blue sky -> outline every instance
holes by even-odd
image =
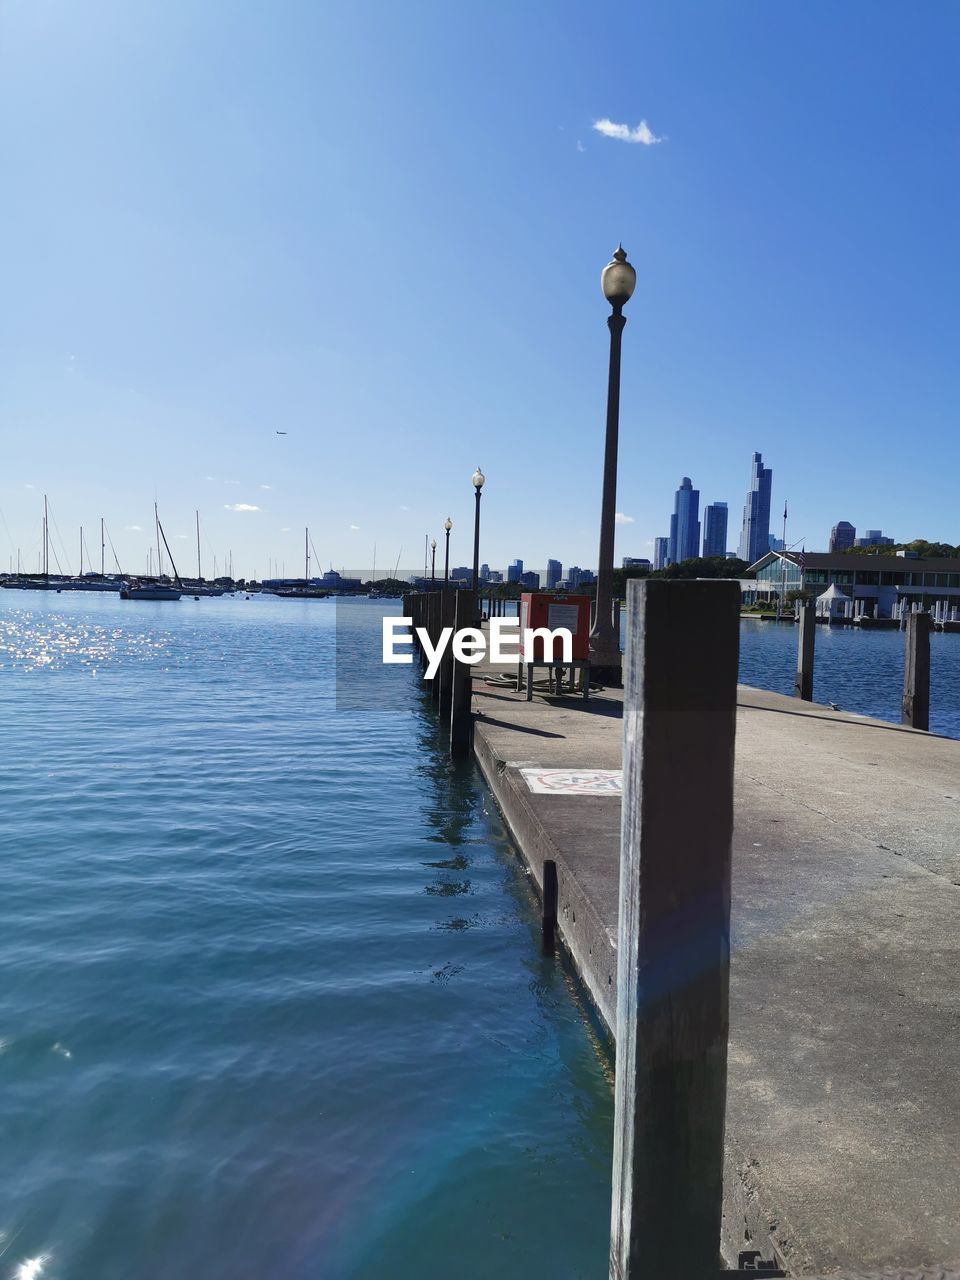
[[[0,388],[2,423],[0,566],[18,545],[35,562],[44,490],[75,569],[77,528],[105,517],[123,562],[142,565],[155,499],[188,564],[194,508],[201,509],[207,558],[232,548],[236,572],[265,574],[269,556],[298,567],[306,523],[322,561],[356,568],[421,562],[423,538],[453,516],[452,561],[470,562],[473,468],[485,469],[483,560],[596,564],[608,336],[598,274],[621,238],[639,275],[624,335],[618,555],[643,555],[667,528],[673,490],[687,473],[706,501],[728,500],[735,544],[754,449],[774,468],[774,511],[790,500],[789,537],[820,548],[838,518],[904,536],[958,541],[958,232],[960,224],[960,10],[953,3],[506,3],[225,3],[220,0],[7,0],[0,15],[0,147],[4,173]],[[603,118],[664,139],[647,145],[598,133]]]

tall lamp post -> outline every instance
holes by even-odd
[[[452,527],[452,521],[449,516],[444,523],[445,537],[445,553],[444,576],[444,585],[447,586],[449,579],[449,552],[450,534]]]
[[[607,321],[610,332],[610,348],[603,478],[595,615],[589,639],[589,652],[592,669],[602,681],[619,682],[622,675],[619,636],[614,634],[612,608],[619,418],[621,338],[626,319],[622,309],[632,296],[636,282],[636,270],[628,263],[625,251],[620,245],[601,274],[601,288],[613,311]]]
[[[482,488],[486,478],[478,466],[472,477],[472,482],[475,488],[475,525],[472,585],[474,600],[474,614],[479,615],[479,545],[480,523],[480,504]]]
[[[432,539],[430,544],[431,550],[431,581],[435,582],[436,578],[435,571],[435,560],[437,543],[436,539]]]

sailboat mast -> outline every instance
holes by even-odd
[[[305,530],[305,586],[309,584],[309,562],[310,558],[309,553],[309,530],[307,526]]]
[[[157,574],[158,580],[162,575],[162,556],[160,548],[160,527],[157,504],[155,500],[155,514],[156,536],[158,559],[158,569]]]
[[[199,516],[199,511],[196,509],[196,525],[197,547],[197,572],[198,580],[202,581],[201,558],[200,533]]]
[[[163,540],[163,545],[166,549],[171,565],[175,582],[179,586],[183,586],[164,532],[157,516],[158,531]]]
[[[101,516],[101,579],[104,575],[105,563],[105,543],[104,518]]]
[[[46,579],[49,575],[49,542],[48,519],[48,503],[47,496],[45,493],[44,498],[43,537],[43,574]]]

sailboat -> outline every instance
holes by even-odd
[[[105,577],[105,531],[104,520],[101,516],[100,524],[101,540],[101,561],[99,575],[94,572],[91,567],[85,577],[83,570],[83,557],[84,545],[83,526],[80,527],[80,568],[78,576],[63,583],[63,588],[76,591],[116,592],[121,588],[122,584],[118,579]]]
[[[310,554],[311,542],[308,528],[305,528],[305,570],[303,586],[296,585],[289,587],[277,588],[274,593],[277,597],[303,599],[325,599],[330,595],[329,591],[311,584],[310,573]]]
[[[133,578],[120,592],[120,599],[139,600],[181,600],[182,584],[159,519],[157,506],[155,502],[155,519],[157,534],[158,566],[162,574],[162,559],[160,547],[161,537],[173,569],[176,586],[165,585],[160,581],[153,583],[145,583]]]
[[[196,584],[187,588],[188,593],[196,598],[201,596],[210,597],[221,597],[226,589],[215,584],[205,584],[202,573],[199,513],[198,509],[195,513],[196,519],[197,568],[197,580]]]

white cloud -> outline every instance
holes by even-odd
[[[259,506],[243,503],[236,503],[232,504],[225,504],[224,509],[236,512],[255,512],[260,510]]]
[[[283,527],[278,531],[283,532],[290,532],[292,528],[288,527]]]
[[[237,486],[241,483],[239,480],[233,479],[229,479],[224,481],[225,485]]]
[[[581,141],[578,139],[576,143],[576,150],[581,153],[585,151],[585,148]]]
[[[217,477],[210,475],[208,475],[204,478],[208,481],[215,481]]]
[[[635,523],[635,518],[622,512],[615,512],[615,523],[618,525],[623,525]]]
[[[348,528],[352,531],[359,531],[360,527],[354,524],[350,524]]]
[[[404,505],[400,505],[400,510],[406,512],[410,510],[409,506]]]
[[[35,488],[35,486],[31,483],[27,483],[24,485],[25,489],[31,490]]]
[[[136,532],[142,532],[142,528],[137,525],[131,525],[129,526],[125,526],[125,531]]]
[[[261,484],[260,483],[259,488],[263,490],[270,490],[272,486],[268,484]]]
[[[592,127],[596,131],[609,138],[635,144],[649,146],[661,143],[665,138],[654,135],[645,120],[641,120],[639,124],[632,130],[628,125],[616,123],[607,118],[603,118],[594,122]]]

